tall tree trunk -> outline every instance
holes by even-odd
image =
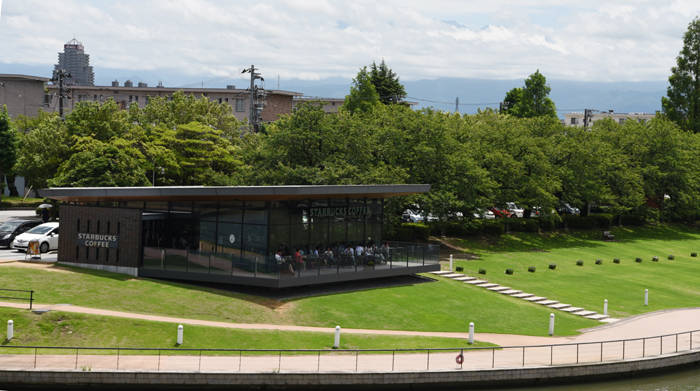
[[[7,185],[9,189],[9,196],[12,197],[19,197],[19,194],[17,188],[15,184],[16,175],[12,174],[13,175],[6,175],[7,183]]]
[[[5,182],[5,177],[0,167],[0,201],[2,201],[2,198],[4,194]]]

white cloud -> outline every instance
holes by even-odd
[[[621,80],[666,80],[682,45],[682,36],[693,17],[700,12],[700,5],[693,1],[677,0],[661,5],[656,1],[621,0],[613,3],[600,1],[503,0],[494,2],[451,0],[429,2],[414,0],[369,1],[322,0],[311,2],[302,0],[256,1],[177,0],[109,1],[65,0],[58,8],[52,1],[28,0],[2,3],[0,38],[3,43],[3,55],[0,62],[33,65],[54,64],[63,44],[74,36],[83,43],[94,67],[139,70],[176,70],[180,73],[212,78],[234,73],[254,63],[268,77],[317,79],[332,76],[353,77],[360,67],[383,59],[405,80],[441,77],[460,77],[514,79],[525,77],[538,69],[549,78],[604,81]]]

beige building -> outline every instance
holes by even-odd
[[[46,83],[49,79],[41,77],[12,74],[0,74],[0,107],[6,104],[10,117],[15,118],[19,115],[23,115],[31,117],[36,116],[39,110],[48,106],[45,102],[45,95],[44,88]]]
[[[620,124],[624,124],[626,121],[631,120],[642,122],[648,121],[655,117],[656,114],[644,113],[616,113],[612,110],[607,111],[594,111],[589,118],[588,126],[592,126],[597,121],[606,118],[610,118],[614,121]],[[584,126],[584,112],[572,112],[564,114],[564,125],[580,127]]]
[[[250,96],[249,91],[242,89],[236,89],[234,85],[226,88],[173,88],[160,86],[150,87],[145,83],[139,82],[135,87],[131,81],[125,82],[123,87],[116,80],[111,86],[86,86],[74,85],[70,86],[68,94],[71,98],[64,101],[64,109],[66,113],[70,112],[75,104],[84,101],[94,101],[105,102],[111,98],[120,105],[121,109],[126,109],[132,104],[136,104],[143,109],[150,99],[156,97],[168,97],[178,91],[182,91],[187,95],[191,94],[197,98],[206,97],[211,100],[220,103],[226,103],[230,105],[234,114],[240,121],[249,118],[249,110]],[[266,90],[265,104],[262,114],[263,121],[268,122],[275,121],[280,115],[289,114],[292,110],[294,97],[301,96],[301,93],[277,90]],[[46,110],[50,112],[58,112],[58,86],[48,85],[50,92],[54,95],[50,105]]]
[[[337,112],[338,108],[344,104],[345,100],[344,98],[328,98],[308,97],[298,96],[294,98],[293,103],[293,107],[296,108],[297,106],[307,102],[311,102],[312,104],[317,105],[321,102],[324,102],[323,108],[326,113],[332,113]],[[419,103],[415,102],[407,102],[403,102],[407,104],[412,108]]]

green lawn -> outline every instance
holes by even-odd
[[[609,300],[609,314],[616,317],[622,317],[664,309],[700,306],[700,258],[690,257],[691,252],[700,251],[700,234],[697,230],[681,226],[662,226],[638,228],[617,228],[612,230],[616,239],[615,243],[601,241],[601,231],[572,231],[548,235],[519,233],[505,236],[497,240],[455,240],[456,244],[478,256],[477,260],[455,262],[455,266],[464,266],[466,274],[477,276],[480,268],[487,270],[486,278],[490,281],[522,290],[562,302],[602,313],[604,300]],[[644,290],[649,288],[649,306],[644,306]],[[508,267],[514,270],[514,275],[503,274]],[[529,266],[535,266],[537,270],[534,274],[527,271]],[[613,258],[621,258],[621,264],[613,264]],[[555,270],[548,269],[549,262],[557,265]],[[583,266],[575,266],[578,259],[585,261]],[[603,259],[603,265],[595,265],[596,259]],[[634,262],[637,257],[643,258],[642,264]],[[654,256],[659,256],[659,262],[651,262]],[[667,259],[670,254],[675,256],[674,260]]]
[[[0,318],[5,322],[11,318],[14,323],[14,338],[10,341],[5,340],[1,345],[8,346],[53,346],[143,348],[176,348],[177,324],[54,311],[41,315],[34,314],[26,310],[0,308]],[[331,328],[328,333],[318,332],[274,331],[260,330],[241,330],[191,325],[184,325],[184,343],[179,348],[210,349],[331,349],[334,341],[334,333]],[[476,341],[470,346],[466,340],[453,338],[372,335],[342,333],[340,349],[440,348],[496,346],[488,343]],[[113,354],[112,350],[97,353]],[[43,353],[56,353],[61,351],[45,351]],[[62,351],[73,355],[75,351]],[[0,350],[0,353],[7,353],[7,350]]]

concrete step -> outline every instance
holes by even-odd
[[[498,292],[507,295],[513,295],[522,294],[522,292],[521,290],[517,290],[510,289],[501,291]]]
[[[500,284],[490,283],[486,283],[482,284],[479,284],[477,285],[483,288],[489,288],[498,287],[499,285]]]
[[[470,281],[478,279],[475,277],[470,277],[466,276],[464,277],[460,277],[454,278],[454,280],[459,281]]]
[[[558,304],[560,302],[553,300],[543,300],[545,301],[541,301],[537,302],[537,304],[546,305],[544,306],[549,306],[554,304]]]
[[[489,282],[485,280],[481,280],[477,279],[475,280],[463,281],[467,284],[476,285],[488,283]]]
[[[513,294],[512,297],[524,299],[535,296],[534,294],[524,293],[516,293],[518,294]]]
[[[451,274],[454,272],[448,271],[431,271],[433,272],[429,272],[429,273],[437,275]]]
[[[450,273],[448,274],[442,274],[440,275],[441,277],[452,278],[464,277],[465,275],[466,274],[454,273]]]
[[[592,311],[582,310],[583,311],[573,312],[572,313],[572,314],[582,316],[584,317],[589,316],[596,315],[597,313],[596,311]]]
[[[499,287],[488,288],[488,290],[499,292],[508,290],[512,289],[510,287],[498,286]]]
[[[570,304],[566,304],[561,303],[557,304],[550,305],[548,306],[554,309],[562,309],[567,308],[572,306]]]
[[[530,297],[524,298],[524,300],[532,302],[538,302],[547,300],[547,298],[546,297],[532,296]]]
[[[610,318],[610,316],[609,315],[597,314],[595,315],[585,316],[586,318],[594,320],[602,321],[602,320]]]
[[[561,309],[561,311],[567,312],[571,313],[580,311],[584,310],[583,308],[575,307],[569,307],[567,308]]]

